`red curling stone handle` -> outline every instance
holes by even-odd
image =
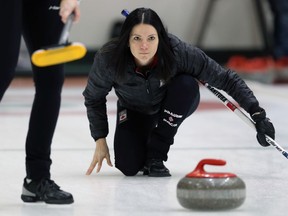
[[[200,161],[194,170],[190,173],[186,175],[186,177],[191,178],[223,178],[232,177],[236,177],[236,175],[231,173],[215,173],[207,172],[204,170],[204,166],[207,165],[222,166],[226,164],[226,162],[225,160],[217,159],[204,159]]]

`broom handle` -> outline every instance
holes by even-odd
[[[59,40],[59,44],[63,44],[67,43],[71,27],[72,27],[73,21],[75,16],[74,13],[71,13],[68,18],[67,21],[64,26]]]
[[[221,101],[228,109],[234,113],[250,126],[252,128],[256,131],[255,122],[244,113],[236,106],[230,101],[222,94],[217,90],[213,87],[208,84],[201,81],[200,81],[205,87],[217,97],[221,100]],[[266,135],[265,136],[266,140],[270,145],[274,146],[277,150],[283,154],[283,156],[287,158],[288,160],[288,155],[287,151],[286,151],[270,137]]]

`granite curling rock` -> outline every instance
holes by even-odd
[[[198,164],[194,171],[188,174],[178,182],[177,187],[177,198],[180,204],[185,208],[197,210],[227,210],[236,208],[242,205],[245,199],[246,193],[246,187],[244,182],[238,177],[232,173],[215,173],[207,172],[203,169],[205,165],[213,165],[222,166],[226,164],[226,161],[217,159],[202,159]]]

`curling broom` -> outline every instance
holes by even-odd
[[[85,56],[85,55],[87,51],[85,45],[81,43],[77,42],[69,43],[68,40],[69,33],[73,22],[74,17],[73,13],[69,15],[69,16],[66,23],[65,24],[60,37],[59,42],[57,45],[50,46],[42,49],[36,50],[32,55],[31,59],[33,64],[39,67],[44,67],[59,64],[65,63],[76,60],[80,59]]]
[[[222,94],[215,88],[209,85],[209,84],[202,81],[200,81],[205,87],[217,97],[221,100],[221,101],[228,109],[234,113],[239,117],[252,128],[256,131],[255,122],[244,113],[235,105],[230,101]],[[265,135],[265,138],[267,142],[278,150],[282,155],[288,159],[288,152],[280,146],[277,142],[267,135]]]

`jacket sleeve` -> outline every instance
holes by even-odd
[[[178,51],[183,52],[178,56],[181,56],[181,60],[178,62],[181,62],[181,70],[192,74],[196,78],[201,81],[208,83],[212,86],[224,91],[229,95],[246,111],[250,114],[259,109],[259,103],[252,91],[243,80],[239,76],[237,73],[229,69],[224,68],[212,59],[206,55],[203,51],[191,45],[184,43],[180,43]]]
[[[85,100],[84,104],[85,104],[87,111],[87,115],[89,122],[89,124],[91,135],[95,141],[100,138],[103,138],[107,136],[109,131],[108,130],[107,108],[106,103],[107,100],[106,97],[112,88],[112,80],[103,57],[100,53],[97,53],[94,59],[94,61],[88,77],[87,85],[83,93]]]

